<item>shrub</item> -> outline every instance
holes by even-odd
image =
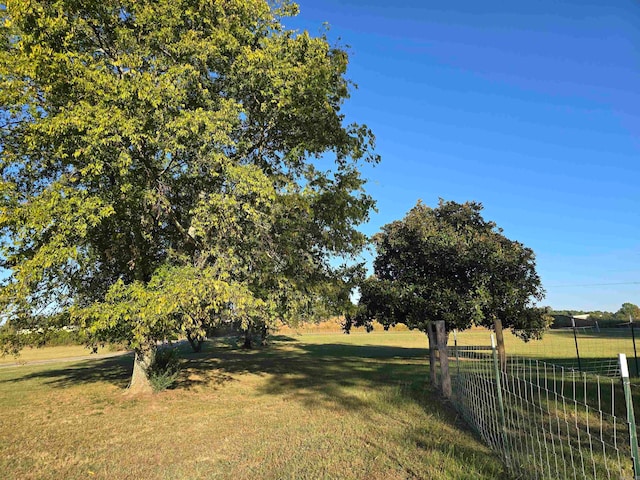
[[[156,354],[155,361],[149,372],[149,376],[150,382],[154,391],[157,392],[167,389],[174,383],[178,376],[180,364],[178,356],[177,350],[172,348],[159,349]]]
[[[60,328],[55,329],[51,329],[46,332],[43,338],[42,346],[59,346],[82,345],[87,342],[87,334],[80,330],[67,330]]]

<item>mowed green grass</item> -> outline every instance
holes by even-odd
[[[11,355],[0,356],[0,366],[15,363],[26,363],[83,356],[92,356],[91,350],[87,347],[82,345],[68,345],[70,346],[46,347],[41,348],[33,347],[28,347],[21,351],[18,357]],[[97,355],[107,355],[117,353],[114,349],[106,347],[100,347],[97,351]]]
[[[0,368],[0,470],[2,479],[343,479],[485,479],[508,478],[501,463],[472,435],[453,410],[426,384],[428,373],[426,336],[416,332],[379,333],[325,334],[275,337],[271,346],[250,351],[239,349],[230,341],[207,342],[204,353],[194,354],[183,348],[183,371],[175,389],[137,399],[123,395],[131,369],[131,356],[44,365],[28,365]]]
[[[504,331],[505,348],[507,355],[523,356],[553,363],[577,359],[575,340],[572,332],[569,328],[546,331],[541,340],[533,340],[525,342],[508,331]],[[619,352],[627,355],[631,367],[633,367],[634,348],[630,329],[611,329],[598,332],[592,330],[585,332],[581,330],[577,331],[578,351],[581,358],[590,359],[617,359]],[[457,334],[458,345],[490,345],[490,331],[483,328],[474,328]],[[640,350],[640,329],[636,333],[637,348]],[[448,343],[451,347],[454,343],[454,334],[450,333]]]

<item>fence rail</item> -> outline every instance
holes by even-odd
[[[501,365],[494,345],[468,345],[464,346],[449,346],[446,350],[446,361],[441,354],[440,363],[447,363],[451,379],[451,401],[465,419],[491,448],[500,454],[511,472],[519,478],[544,479],[640,479],[636,430],[626,357],[622,354],[619,359],[593,367],[599,372],[606,371],[607,375],[598,374],[564,365],[556,365],[539,360],[515,356],[509,357]],[[438,384],[444,384],[440,370]]]

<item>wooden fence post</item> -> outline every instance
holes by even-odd
[[[451,379],[449,369],[447,346],[448,339],[445,328],[445,321],[436,321],[436,332],[438,348],[440,355],[441,379],[441,386],[442,392],[445,398],[450,399],[452,394]]]
[[[491,343],[494,372],[496,383],[496,387],[498,410],[500,421],[502,445],[502,449],[508,465],[509,465],[509,455],[507,438],[506,433],[506,420],[504,403],[502,393],[502,388],[501,367],[499,366],[499,362],[495,339],[494,340],[494,335],[491,335]]]
[[[501,371],[506,372],[506,354],[504,340],[502,323],[500,319],[494,317],[494,323],[495,335],[497,342],[497,350]]]
[[[437,381],[436,362],[436,337],[433,323],[429,322],[427,325],[427,332],[429,343],[430,372],[431,382],[432,386],[438,387]]]

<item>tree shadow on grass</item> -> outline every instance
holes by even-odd
[[[287,346],[293,338],[272,338],[272,347],[247,350],[219,343],[213,349],[210,343],[203,353],[186,356],[184,367],[189,373],[189,378],[202,378],[202,383],[209,382],[212,370],[224,383],[239,375],[250,374],[269,377],[259,389],[260,393],[274,395],[283,394],[314,406],[321,404],[349,406],[356,409],[359,405],[357,398],[344,392],[350,387],[361,388],[372,388],[416,381],[423,383],[426,371],[425,362],[419,365],[404,363],[400,359],[415,358],[426,359],[428,349],[341,344],[323,344],[319,345],[299,343]],[[197,385],[198,381],[181,379],[179,387],[189,388]]]
[[[53,359],[50,365],[45,363],[27,364],[7,370],[4,376],[9,378],[1,379],[0,383],[8,383],[42,379],[45,384],[55,387],[63,388],[75,385],[102,382],[110,383],[123,389],[128,386],[133,368],[133,352],[122,355],[105,358],[88,359],[75,362],[59,363]],[[188,388],[202,384],[209,384],[220,385],[233,380],[230,375],[215,369],[221,359],[213,357],[220,351],[232,350],[237,351],[236,360],[241,361],[244,350],[238,349],[238,336],[219,337],[215,342],[207,342],[205,349],[202,353],[194,353],[186,342],[179,342],[174,345],[183,361],[183,367],[194,372],[194,376],[182,375],[172,388]],[[281,335],[272,337],[275,343],[283,343],[295,341],[293,338]],[[248,371],[250,366],[244,369],[235,369],[239,371]],[[251,352],[257,353],[266,351],[259,349]],[[29,373],[22,373],[28,369]]]
[[[226,383],[246,374],[261,376],[264,380],[256,387],[259,394],[276,395],[299,402],[312,409],[323,408],[333,410],[359,411],[366,418],[371,412],[371,407],[378,402],[374,397],[384,391],[391,397],[398,395],[418,403],[426,410],[431,410],[430,402],[439,395],[434,391],[427,391],[428,365],[428,349],[387,346],[342,344],[307,344],[299,342],[290,345],[291,339],[284,339],[282,343],[276,341],[270,348],[250,350],[225,346],[212,347],[210,343],[202,354],[194,354],[183,367],[190,373],[181,380],[177,388],[193,388],[200,383],[194,379],[203,378],[202,383],[206,383],[214,371],[218,382]],[[389,415],[393,415],[393,408],[386,405],[387,410]],[[395,399],[390,397],[391,405]]]
[[[354,408],[359,405],[355,399],[346,397],[342,391],[346,387],[376,388],[385,385],[416,381],[423,382],[427,367],[390,362],[391,359],[426,358],[427,349],[380,346],[366,346],[343,344],[312,344],[294,343],[295,339],[282,335],[271,337],[271,346],[246,350],[238,347],[234,336],[206,342],[202,352],[194,353],[185,345],[178,346],[182,360],[182,373],[174,387],[187,389],[197,386],[217,386],[233,381],[238,375],[251,374],[270,377],[260,391],[265,394],[288,394],[306,403],[316,405],[320,403],[349,405]],[[105,382],[124,388],[128,385],[132,369],[132,353],[120,356],[85,360],[73,363],[38,365],[36,370],[23,374],[17,369],[11,376],[0,381],[4,383],[43,379],[45,384],[62,388],[78,384]]]
[[[403,437],[426,454],[437,451],[454,463],[468,466],[469,471],[484,478],[510,478],[492,459],[488,459],[486,450],[478,447],[478,437],[472,432],[462,440],[459,431],[472,431],[449,403],[442,400],[437,391],[428,384],[428,348],[341,344],[312,344],[296,343],[274,355],[269,351],[252,354],[236,350],[220,352],[224,359],[218,368],[232,376],[245,373],[259,373],[269,376],[258,390],[267,395],[280,395],[302,403],[322,415],[318,410],[325,409],[334,412],[340,409],[356,413],[371,423],[379,422],[381,416],[392,418],[394,423],[402,422]],[[451,429],[447,435],[425,430],[425,425],[413,425],[397,413],[409,405],[416,405],[431,417],[437,417],[443,429]],[[395,461],[404,468],[409,478],[419,478],[406,461],[399,458]],[[376,441],[368,436],[362,440],[369,443]],[[458,439],[461,441],[443,441],[443,438]]]
[[[378,422],[382,414],[399,422],[397,411],[408,404],[416,404],[430,415],[436,415],[447,428],[470,431],[450,406],[439,399],[437,393],[426,384],[428,377],[428,349],[334,343],[330,344],[308,344],[283,336],[273,336],[269,347],[247,350],[237,347],[232,338],[206,342],[202,352],[194,353],[181,346],[182,372],[174,388],[187,390],[195,388],[215,390],[246,375],[261,377],[256,386],[258,394],[278,396],[300,402],[317,413],[321,410],[355,412],[367,421]],[[127,386],[132,371],[132,356],[128,355],[84,361],[72,364],[45,366],[22,374],[18,372],[2,382],[16,382],[39,379],[56,388],[62,388],[80,384],[107,382],[122,388]],[[457,443],[453,451],[450,442],[443,442],[440,436],[407,422],[401,429],[405,438],[428,455],[429,451],[439,451],[456,462],[466,464],[487,478],[492,467],[484,458],[487,452],[472,442]]]
[[[133,353],[127,353],[122,355],[105,358],[90,359],[72,363],[65,363],[39,364],[36,371],[22,375],[19,369],[37,367],[28,365],[21,367],[16,367],[15,374],[11,377],[0,381],[0,383],[18,382],[38,379],[42,379],[44,383],[59,388],[65,388],[75,385],[102,382],[110,383],[122,388],[127,388],[133,368]]]

